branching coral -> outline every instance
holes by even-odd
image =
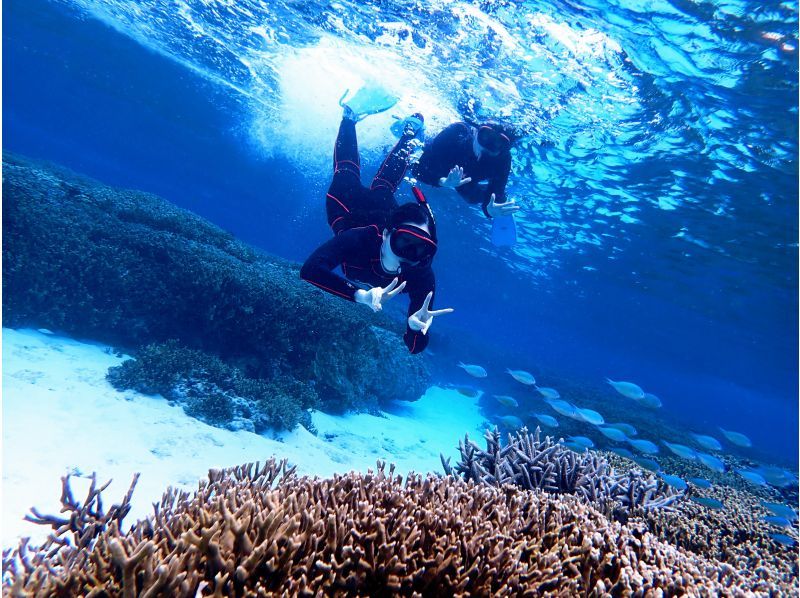
[[[169,489],[155,507],[154,515],[122,534],[116,521],[110,521],[89,547],[77,548],[55,537],[34,551],[25,546],[4,555],[4,588],[10,596],[224,596],[321,595],[490,596],[676,594],[731,595],[750,591],[750,581],[729,567],[696,555],[689,556],[660,541],[640,527],[612,522],[577,497],[526,491],[512,486],[497,487],[445,477],[410,475],[404,480],[380,464],[376,472],[346,474],[329,479],[298,477],[285,464],[271,460],[262,467],[250,465],[212,472],[194,495]]]
[[[467,480],[494,485],[513,484],[529,490],[539,490],[551,493],[574,494],[594,503],[607,513],[623,519],[633,510],[665,509],[682,496],[682,492],[669,487],[653,476],[636,469],[617,474],[604,458],[590,451],[576,453],[547,435],[541,440],[538,426],[532,434],[525,427],[513,435],[509,434],[507,444],[501,447],[501,436],[497,428],[485,434],[487,447],[484,451],[467,436],[459,444],[461,460],[454,468],[450,466],[449,459],[441,459],[447,475],[460,474]]]

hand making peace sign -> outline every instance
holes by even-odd
[[[408,325],[412,330],[419,331],[426,334],[432,323],[435,316],[451,313],[455,310],[451,308],[447,308],[431,311],[428,309],[434,292],[430,291],[426,297],[420,309],[412,314],[408,319]]]
[[[385,287],[374,287],[368,290],[363,290],[359,289],[356,293],[354,298],[356,302],[368,305],[374,312],[381,311],[384,303],[398,294],[406,287],[406,280],[398,286],[398,278],[396,277]]]

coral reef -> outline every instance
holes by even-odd
[[[212,224],[151,194],[110,188],[51,165],[45,165],[3,153],[3,312],[4,326],[45,328],[107,343],[133,351],[145,345],[175,339],[184,347],[205,351],[242,370],[246,377],[274,382],[290,378],[311,382],[323,408],[329,411],[374,410],[380,399],[417,400],[427,387],[428,375],[423,357],[409,355],[400,337],[405,325],[354,307],[300,282],[298,265],[255,251]]]
[[[511,486],[498,487],[447,477],[396,476],[382,464],[366,474],[352,473],[328,479],[297,477],[285,462],[268,461],[264,466],[252,465],[212,472],[193,495],[169,489],[154,507],[154,515],[122,534],[118,518],[74,504],[64,505],[71,523],[50,522],[57,531],[43,546],[31,548],[25,544],[4,554],[4,594],[15,596],[262,596],[279,595],[404,596],[671,595],[736,595],[780,589],[774,580],[759,579],[699,555],[689,555],[663,542],[640,527],[614,523],[577,497],[534,492]],[[69,540],[94,523],[98,532],[74,546]],[[124,510],[125,502],[111,511]]]
[[[538,426],[533,433],[524,428],[514,434],[509,434],[506,445],[501,447],[501,436],[497,428],[484,434],[487,446],[485,451],[467,437],[458,443],[461,459],[454,469],[442,456],[443,467],[448,475],[459,474],[467,480],[494,485],[513,484],[529,490],[539,490],[551,493],[574,494],[594,503],[605,513],[623,520],[634,510],[667,509],[684,494],[668,486],[656,478],[636,468],[620,473],[611,468],[607,460],[593,451],[576,453],[548,435],[541,440]]]
[[[161,344],[151,344],[138,351],[135,359],[125,361],[119,366],[110,368],[106,378],[118,390],[131,389],[148,394],[158,393],[182,406],[188,414],[209,424],[232,429],[245,429],[258,433],[264,432],[267,428],[290,429],[300,422],[308,429],[312,428],[310,416],[307,410],[318,406],[317,396],[313,386],[282,376],[267,381],[248,378],[243,375],[240,369],[226,365],[218,358],[200,351],[183,348],[174,341]]]

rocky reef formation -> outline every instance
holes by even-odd
[[[616,472],[605,458],[592,451],[577,453],[549,436],[540,439],[540,427],[531,433],[525,428],[509,436],[505,445],[501,445],[501,433],[496,429],[485,433],[487,448],[483,450],[467,436],[459,443],[460,461],[454,468],[442,457],[445,473],[449,475],[460,474],[465,480],[498,486],[510,484],[529,490],[540,490],[550,493],[575,495],[595,504],[602,512],[624,521],[632,511],[648,511],[656,509],[667,509],[684,494],[668,486],[653,476],[634,468],[623,472]]]
[[[208,222],[151,194],[111,188],[50,165],[39,164],[5,153],[3,159],[3,316],[6,327],[42,327],[132,350],[173,339],[183,347],[215,356],[241,371],[241,376],[281,386],[286,379],[303,384],[306,393],[317,397],[308,401],[331,411],[375,409],[380,397],[414,401],[423,393],[429,378],[422,358],[409,355],[400,337],[404,326],[317,291],[299,280],[298,265],[259,253]]]
[[[701,555],[682,552],[639,526],[611,521],[579,497],[467,482],[459,478],[411,475],[404,480],[380,464],[375,472],[349,474],[328,479],[297,477],[285,462],[268,461],[264,466],[252,465],[211,472],[193,495],[169,489],[154,507],[154,514],[123,533],[120,529],[128,498],[104,513],[95,484],[83,505],[72,498],[66,478],[62,500],[66,517],[33,515],[36,520],[56,530],[42,547],[21,546],[4,554],[4,594],[15,596],[153,596],[388,595],[418,596],[659,595],[744,595],[791,590],[790,584],[741,571]]]

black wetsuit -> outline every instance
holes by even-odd
[[[349,280],[364,283],[370,287],[385,287],[397,276],[399,284],[407,282],[403,293],[409,293],[408,316],[420,309],[427,294],[435,289],[434,273],[430,265],[413,267],[403,264],[400,274],[388,273],[383,270],[380,259],[383,229],[387,227],[391,210],[397,206],[394,194],[402,180],[408,165],[408,142],[413,138],[405,136],[401,138],[384,161],[367,190],[360,182],[360,163],[354,121],[342,119],[334,151],[334,175],[326,197],[327,218],[335,236],[315,250],[304,263],[300,273],[302,279],[336,296],[353,301],[358,287]],[[428,336],[407,327],[403,340],[413,354],[424,350],[429,340]],[[332,272],[340,265],[345,278]]]
[[[471,177],[471,182],[457,187],[456,191],[468,202],[474,204],[480,203],[485,215],[490,218],[487,207],[493,192],[497,203],[505,203],[505,190],[511,167],[511,157],[509,149],[504,149],[496,156],[490,156],[484,152],[478,160],[473,149],[475,129],[467,123],[457,122],[447,127],[427,143],[424,151],[414,170],[414,174],[417,179],[432,186],[440,186],[439,179],[446,177],[455,165],[463,168],[465,177]],[[488,185],[479,185],[483,181],[488,181]]]

